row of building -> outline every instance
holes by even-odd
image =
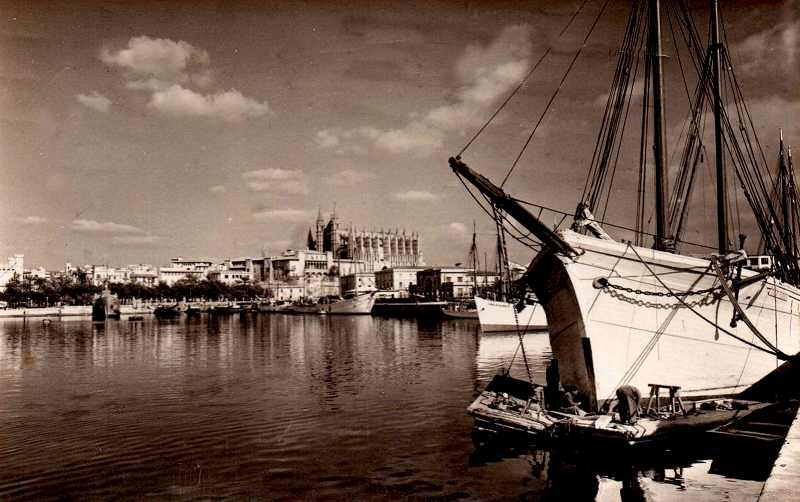
[[[217,281],[230,285],[240,283],[263,284],[266,294],[280,300],[293,300],[343,295],[377,289],[398,291],[403,295],[414,292],[430,296],[462,297],[471,295],[475,289],[491,287],[498,279],[495,273],[479,272],[467,267],[426,267],[420,247],[418,234],[398,230],[358,231],[351,225],[345,230],[340,229],[339,221],[334,210],[327,225],[319,212],[313,233],[309,228],[307,250],[286,250],[275,256],[254,258],[246,257],[227,260],[217,264],[212,261],[175,258],[166,266],[158,267],[147,264],[137,264],[119,268],[97,265],[75,266],[67,262],[64,274],[98,286],[110,283],[136,283],[153,286],[161,282],[171,285],[190,276]],[[7,265],[0,265],[0,290],[13,277],[47,277],[48,273],[42,269],[24,270],[24,255],[18,254],[8,260]]]
[[[96,265],[75,266],[68,263],[63,271],[54,273],[75,278],[97,286],[113,283],[137,283],[150,286],[163,282],[170,286],[181,280],[192,276],[199,280],[215,280],[231,285],[238,283],[250,283],[263,285],[266,295],[282,300],[314,299],[329,296],[349,295],[371,290],[392,290],[403,296],[413,293],[428,297],[454,298],[471,296],[478,290],[491,288],[500,278],[495,272],[476,271],[472,268],[458,265],[452,267],[400,266],[371,271],[363,271],[364,264],[356,260],[332,260],[329,252],[301,250],[283,252],[280,256],[269,258],[242,258],[215,264],[210,261],[175,258],[167,267],[139,264],[118,268]],[[54,274],[43,269],[24,269],[24,255],[20,254],[8,259],[7,265],[0,265],[0,288],[4,288],[8,281],[15,277],[20,279],[36,277],[46,278]]]

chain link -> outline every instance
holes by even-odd
[[[686,308],[691,308],[714,304],[717,299],[715,295],[709,294],[703,298],[691,302],[681,303],[665,303],[663,304],[646,301],[629,297],[617,291],[615,291],[605,286],[602,291],[619,300],[639,306],[642,306],[646,308],[663,309]],[[657,296],[668,296],[663,294]]]
[[[610,283],[608,279],[602,278],[597,280],[603,289],[612,288],[616,290],[639,295],[662,297],[675,297],[679,296],[683,297],[697,295],[704,295],[718,291],[722,291],[722,286],[717,286],[700,290],[672,292],[645,291],[621,286]]]

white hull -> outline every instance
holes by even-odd
[[[527,305],[520,312],[516,313],[515,305],[507,302],[490,300],[474,297],[482,332],[494,332],[524,330],[542,330],[547,329],[547,320],[544,309],[541,304],[536,303]]]
[[[354,297],[326,305],[326,313],[334,315],[369,315],[375,302],[375,293],[365,293]]]
[[[723,396],[742,391],[778,367],[782,361],[719,331],[706,320],[757,346],[764,346],[741,320],[736,328],[730,328],[733,307],[724,294],[687,295],[684,300],[689,304],[705,299],[709,304],[693,306],[693,311],[682,305],[666,288],[674,292],[696,291],[718,286],[719,282],[710,261],[602,240],[566,231],[560,235],[581,254],[574,261],[552,253],[540,254],[531,265],[531,286],[545,306],[553,355],[560,360],[561,378],[565,386],[576,385],[591,397],[595,406],[614,397],[616,388],[625,384],[633,385],[646,395],[650,384],[679,385],[683,395]],[[800,291],[773,278],[767,278],[742,286],[739,301],[746,315],[764,336],[786,354],[798,353]],[[607,278],[610,283],[634,290],[629,292],[595,287],[597,278]],[[754,276],[755,272],[743,269],[742,277]],[[646,295],[641,292],[668,293],[663,296]]]

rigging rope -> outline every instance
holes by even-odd
[[[691,305],[686,302],[678,295],[671,290],[652,269],[647,262],[643,260],[634,247],[631,247],[634,253],[640,261],[648,270],[655,279],[657,279],[661,286],[693,313],[699,317],[699,318],[723,333],[749,346],[771,355],[783,358],[788,357],[783,353],[778,354],[746,340],[732,333],[726,329],[718,325],[714,322],[708,319],[697,311]]]
[[[534,135],[549,109],[574,65],[581,53],[594,29],[608,4],[611,0],[606,0],[584,39],[580,48],[576,53],[573,59],[562,78],[533,129],[521,150],[508,172],[500,186],[502,188],[515,168]]]
[[[494,119],[507,104],[511,99],[522,87],[550,52],[553,48],[552,44],[545,52],[522,81],[519,84],[495,112],[462,149],[457,156],[461,156]],[[558,41],[586,4],[588,0],[584,0],[584,1],[556,38],[555,41]]]

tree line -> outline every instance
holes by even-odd
[[[217,280],[200,279],[195,276],[188,276],[170,285],[162,281],[152,286],[136,283],[108,283],[109,292],[117,295],[123,303],[134,300],[157,301],[199,300],[203,301],[234,300],[253,300],[264,296],[264,286],[248,282],[229,285]],[[104,287],[95,285],[80,277],[60,275],[45,278],[39,277],[27,277],[20,279],[17,275],[7,283],[5,291],[0,292],[0,300],[6,302],[8,307],[43,307],[61,305],[91,305],[95,297],[103,291]]]

